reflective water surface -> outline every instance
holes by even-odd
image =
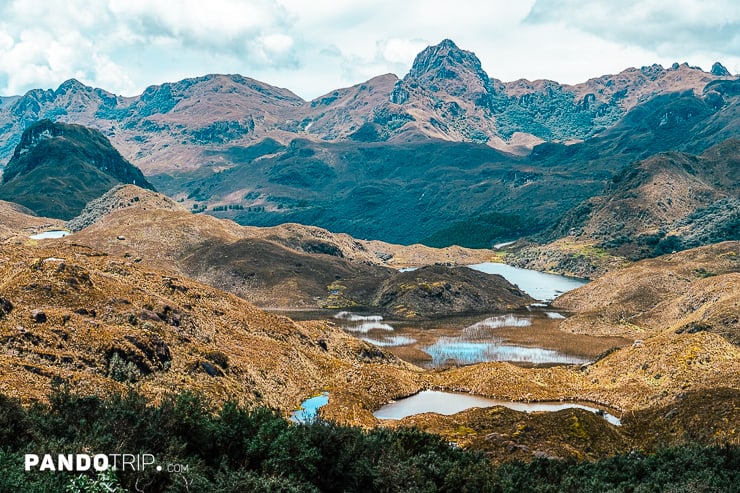
[[[523,366],[548,366],[566,364],[582,364],[591,361],[598,355],[616,346],[630,345],[633,341],[614,337],[599,337],[568,333],[559,330],[560,321],[568,315],[552,311],[546,307],[531,306],[527,309],[507,313],[462,315],[436,318],[431,320],[408,320],[386,319],[375,313],[364,313],[325,311],[286,313],[295,320],[329,320],[353,336],[383,348],[404,360],[425,368],[434,368],[494,361],[504,361]]]
[[[30,236],[30,238],[35,240],[44,239],[52,239],[61,238],[70,234],[71,233],[67,231],[57,230],[48,231],[36,234]]]
[[[327,404],[329,399],[329,392],[323,392],[322,394],[310,398],[302,402],[300,408],[292,413],[290,419],[292,422],[299,423],[307,423],[317,418],[319,408]]]
[[[486,398],[469,394],[435,391],[427,390],[406,398],[387,404],[375,412],[374,416],[379,419],[397,420],[413,415],[431,412],[439,414],[450,415],[476,407],[482,408],[500,406],[523,412],[552,412],[567,409],[577,408],[598,414],[610,423],[621,427],[620,419],[604,410],[586,404],[562,402],[544,402],[530,403],[509,401]]]
[[[540,366],[588,363],[600,354],[616,346],[628,345],[632,342],[625,339],[587,336],[558,331],[559,323],[569,315],[549,308],[549,302],[560,294],[583,285],[586,281],[493,263],[482,263],[468,267],[485,272],[501,275],[539,301],[524,309],[506,313],[474,314],[435,317],[429,320],[385,319],[380,314],[345,311],[289,314],[296,319],[328,318],[348,333],[368,342],[384,348],[404,360],[426,368],[433,368],[496,361],[504,361],[523,366]]]
[[[469,265],[471,269],[490,274],[499,274],[513,284],[517,285],[520,289],[536,299],[546,301],[551,301],[561,294],[584,285],[587,281],[580,279],[568,277],[515,267],[505,264],[488,262],[479,264]]]

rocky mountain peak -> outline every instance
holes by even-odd
[[[490,79],[483,69],[480,61],[473,52],[460,49],[453,41],[446,39],[436,45],[428,47],[418,54],[408,74],[397,84],[391,96],[391,102],[398,104],[403,104],[411,100],[429,97],[431,92],[437,98],[447,99],[449,97],[475,105],[479,105],[481,101],[486,101],[493,90]]]
[[[488,83],[488,77],[482,68],[480,61],[473,52],[460,49],[452,40],[446,39],[436,45],[427,47],[417,55],[407,76],[408,78],[423,79],[429,76],[442,79],[457,79],[469,72]]]
[[[731,74],[720,62],[715,62],[712,66],[710,73],[713,75],[721,77],[728,76],[732,75]]]
[[[76,79],[72,78],[62,83],[55,92],[56,96],[63,95],[69,93],[74,93],[82,91],[88,91],[92,89],[85,85]]]

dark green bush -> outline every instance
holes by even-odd
[[[168,396],[155,406],[135,392],[103,399],[96,396],[77,396],[62,385],[50,397],[49,404],[22,408],[18,402],[0,395],[0,492],[96,491],[103,480],[129,491],[144,487],[147,492],[215,491],[224,492],[428,492],[639,492],[678,491],[733,492],[740,483],[740,447],[684,447],[668,449],[651,456],[622,455],[594,463],[538,459],[529,464],[511,463],[496,468],[481,454],[453,448],[440,437],[412,429],[375,429],[370,431],[320,421],[304,425],[291,424],[278,413],[262,407],[246,408],[228,402],[217,410],[200,397],[190,393]],[[180,464],[188,467],[184,472],[124,471],[79,474],[75,472],[23,471],[24,453],[109,453],[153,454],[160,464]]]

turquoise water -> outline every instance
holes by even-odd
[[[292,413],[290,419],[292,422],[299,423],[307,423],[316,419],[318,415],[318,409],[328,403],[329,399],[329,392],[323,392],[322,394],[310,398],[302,402],[300,408]]]

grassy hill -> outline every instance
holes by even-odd
[[[32,125],[25,130],[13,156],[4,170],[0,190],[0,198],[21,204],[43,216],[69,220],[78,214],[89,201],[100,196],[118,183],[133,183],[145,188],[154,189],[140,171],[124,159],[100,132],[77,125],[69,125],[43,120]]]

